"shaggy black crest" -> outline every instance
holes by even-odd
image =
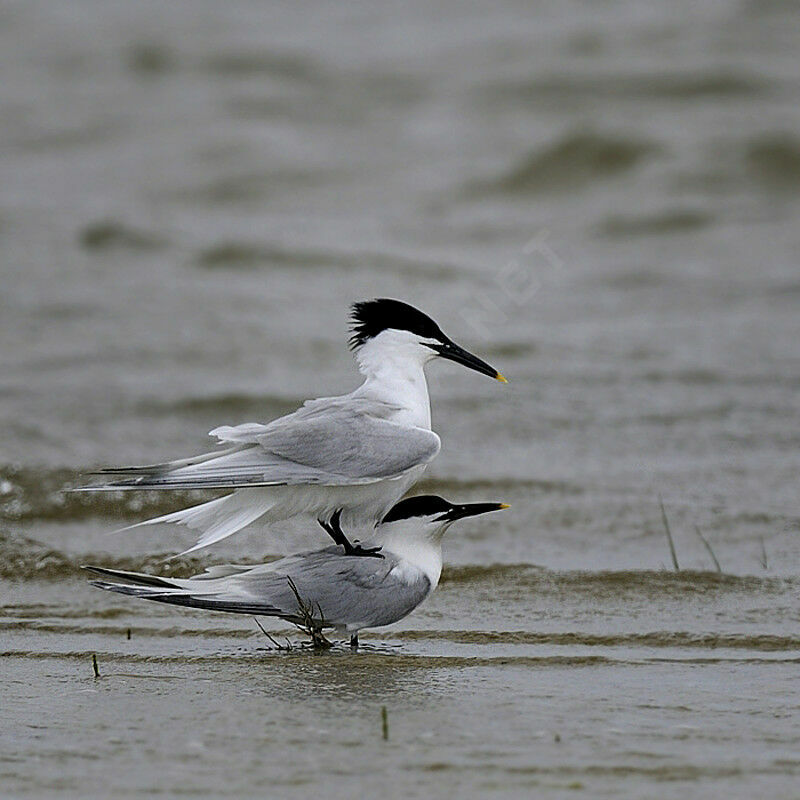
[[[397,503],[388,513],[381,522],[386,523],[414,517],[429,516],[436,514],[445,514],[453,509],[453,505],[439,496],[425,495],[409,498]]]
[[[444,340],[446,338],[437,324],[427,315],[410,305],[400,301],[386,298],[354,303],[352,307],[350,348],[355,349],[387,329],[405,330],[424,338]]]

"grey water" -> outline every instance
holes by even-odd
[[[679,790],[693,797],[797,797],[800,773],[800,265],[800,6],[791,0],[692,2],[387,3],[113,2],[0,3],[0,793],[4,796],[285,796],[296,790],[328,797],[659,797]],[[98,466],[148,462],[200,452],[213,426],[271,419],[308,398],[348,391],[359,380],[346,346],[348,303],[373,296],[399,297],[426,309],[451,336],[498,367],[511,381],[506,387],[447,363],[429,366],[434,423],[444,447],[419,488],[454,499],[507,501],[511,510],[450,529],[442,584],[424,606],[398,625],[362,634],[362,650],[275,652],[250,618],[161,607],[92,590],[78,568],[83,563],[184,574],[214,563],[269,558],[257,526],[194,559],[164,562],[193,538],[173,529],[107,532],[202,499],[201,493],[88,496],[64,494]],[[674,569],[659,504],[666,510],[680,571]],[[298,641],[292,629],[268,623],[270,634]],[[388,710],[389,739],[381,738],[381,706]]]

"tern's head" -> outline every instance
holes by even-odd
[[[368,351],[371,358],[377,359],[395,356],[405,357],[422,364],[436,357],[448,359],[503,382],[507,381],[497,370],[453,342],[430,317],[412,306],[400,301],[384,298],[355,303],[352,307],[352,334],[349,345],[358,353],[363,364]]]
[[[432,495],[423,495],[405,499],[396,504],[381,521],[382,532],[401,532],[406,535],[439,541],[449,526],[457,520],[508,508],[507,504],[494,502],[454,504],[438,496]]]

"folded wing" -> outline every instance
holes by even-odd
[[[372,402],[331,398],[312,402],[292,414],[265,425],[250,423],[235,427],[223,426],[210,433],[230,446],[220,451],[164,464],[110,470],[104,473],[116,476],[116,480],[88,489],[216,489],[305,484],[328,486],[363,484],[400,476],[413,467],[430,462],[440,450],[440,438],[430,430],[400,425],[386,418],[386,407]]]
[[[397,571],[397,559],[388,554],[386,559],[368,559],[343,556],[335,547],[291,557],[257,568],[222,568],[218,577],[212,573],[188,579],[168,579],[143,574],[92,567],[85,567],[104,579],[92,583],[99,588],[170,604],[230,612],[276,616],[291,621],[299,621],[303,618],[300,603],[312,611],[314,618],[327,626],[357,628],[388,624],[402,618],[423,601],[430,591],[430,583],[423,573],[410,574],[408,568]]]

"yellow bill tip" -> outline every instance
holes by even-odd
[[[499,504],[499,509],[504,510],[510,508],[510,504],[502,503]]]
[[[508,381],[501,373],[497,372],[495,379],[502,383],[506,384],[509,382]]]

